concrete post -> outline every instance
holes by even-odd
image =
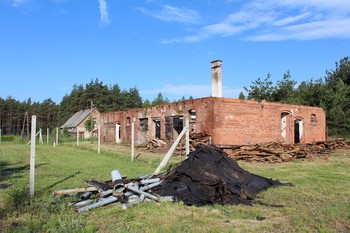
[[[47,144],[49,144],[49,131],[50,131],[48,127],[47,129]]]
[[[32,115],[31,128],[31,139],[30,158],[30,197],[34,197],[34,185],[35,167],[35,154],[36,136],[36,115]]]
[[[101,144],[100,135],[101,137],[101,128],[99,123],[98,125],[98,154],[100,154]]]
[[[190,152],[189,137],[189,118],[185,118],[185,127],[187,128],[186,133],[186,154],[187,156]]]
[[[58,126],[56,129],[56,147],[58,144]]]
[[[77,139],[76,145],[79,146],[79,134],[78,127],[76,127],[77,136],[76,140]]]
[[[131,161],[135,160],[134,159],[134,118],[131,125]]]

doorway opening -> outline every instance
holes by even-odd
[[[115,133],[116,137],[115,135],[116,141],[116,143],[120,143],[121,141],[121,130],[120,123],[116,123]]]
[[[165,120],[165,130],[166,134],[165,136],[167,140],[171,140],[177,137],[178,133],[179,135],[183,129],[183,116],[172,116],[170,117],[166,117]]]
[[[162,138],[161,137],[161,136],[160,120],[159,119],[155,119],[157,120],[153,120],[155,124],[155,137],[158,139]]]
[[[300,119],[296,119],[294,122],[294,143],[300,143],[301,141],[301,140],[303,133],[303,121]]]

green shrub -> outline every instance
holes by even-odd
[[[1,136],[1,139],[2,141],[11,142],[15,141],[16,138],[15,135],[3,135],[5,136]]]
[[[17,187],[12,188],[8,190],[6,199],[6,203],[9,209],[18,210],[22,209],[29,205],[30,204],[29,197],[29,187],[28,187],[25,185],[17,185]]]

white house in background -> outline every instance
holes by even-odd
[[[91,135],[90,134],[86,129],[85,124],[85,122],[92,119],[94,122],[94,128],[93,133],[97,133],[97,128],[100,121],[100,112],[95,108],[91,109],[88,109],[77,112],[63,124],[60,128],[63,129],[68,129],[70,136],[75,137],[77,136],[77,130],[79,133],[79,137],[82,138],[87,138]]]

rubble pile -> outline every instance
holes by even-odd
[[[258,193],[271,187],[283,185],[281,182],[252,174],[240,168],[236,161],[228,157],[226,153],[217,148],[202,145],[198,145],[196,150],[188,155],[188,158],[167,173],[157,175],[149,174],[138,178],[132,179],[123,178],[117,169],[112,171],[112,180],[103,182],[92,180],[84,181],[90,187],[57,191],[53,192],[55,196],[69,195],[79,193],[79,199],[71,204],[76,207],[79,213],[101,206],[107,205],[112,203],[126,208],[131,205],[140,203],[146,201],[183,201],[184,204],[198,206],[210,204],[237,204],[241,203],[248,204],[255,198]]]
[[[291,161],[295,159],[306,158],[312,158],[316,156],[320,158],[327,158],[332,150],[340,148],[350,148],[349,144],[343,139],[339,139],[332,141],[324,141],[306,144],[284,144],[276,142],[263,143],[252,145],[241,145],[233,146],[229,148],[225,148],[224,151],[232,158],[237,161],[242,160],[250,162],[255,161],[260,162],[264,162],[277,163]]]
[[[177,201],[182,201],[187,205],[193,205],[198,206],[210,204],[236,204],[243,203],[247,204],[256,197],[258,193],[271,187],[283,185],[281,182],[252,174],[240,168],[236,161],[228,157],[226,153],[219,149],[202,145],[198,145],[196,150],[188,155],[188,158],[175,168],[167,173],[157,176],[163,181],[161,185],[151,189],[158,194],[165,196],[174,196]]]
[[[149,141],[143,149],[144,150],[148,150],[153,152],[159,150],[159,149],[161,150],[166,149],[168,145],[167,144],[165,141],[158,139],[153,139]]]
[[[206,133],[202,132],[198,133],[192,132],[189,136],[189,138],[190,152],[195,151],[197,146],[198,145],[202,144],[206,144],[206,145],[210,144],[210,135]],[[158,139],[153,139],[149,141],[148,141],[144,148],[143,148],[139,150],[144,150],[154,152],[165,151],[163,150],[169,149],[169,144],[166,142],[162,140]],[[175,156],[185,156],[186,154],[186,139],[182,138],[176,149],[173,154]]]
[[[151,174],[135,179],[127,179],[120,176],[116,179],[113,178],[115,173],[120,174],[118,170],[112,170],[112,181],[103,182],[94,180],[88,180],[84,182],[90,187],[55,191],[53,194],[57,196],[77,194],[79,199],[71,203],[71,205],[76,206],[79,213],[98,207],[110,204],[121,206],[122,208],[126,208],[134,204],[137,204],[142,202],[153,201],[161,202],[166,201],[174,201],[173,197],[163,196],[159,196],[149,191],[154,187],[160,185],[162,181],[158,178],[151,178]]]
[[[210,142],[211,138],[210,135],[204,132],[197,133],[193,132],[189,135],[189,139],[190,151],[191,152],[195,151],[198,145],[209,145],[212,143]],[[174,153],[175,156],[182,156],[186,155],[186,141],[184,137],[180,142],[176,149],[176,150]]]

